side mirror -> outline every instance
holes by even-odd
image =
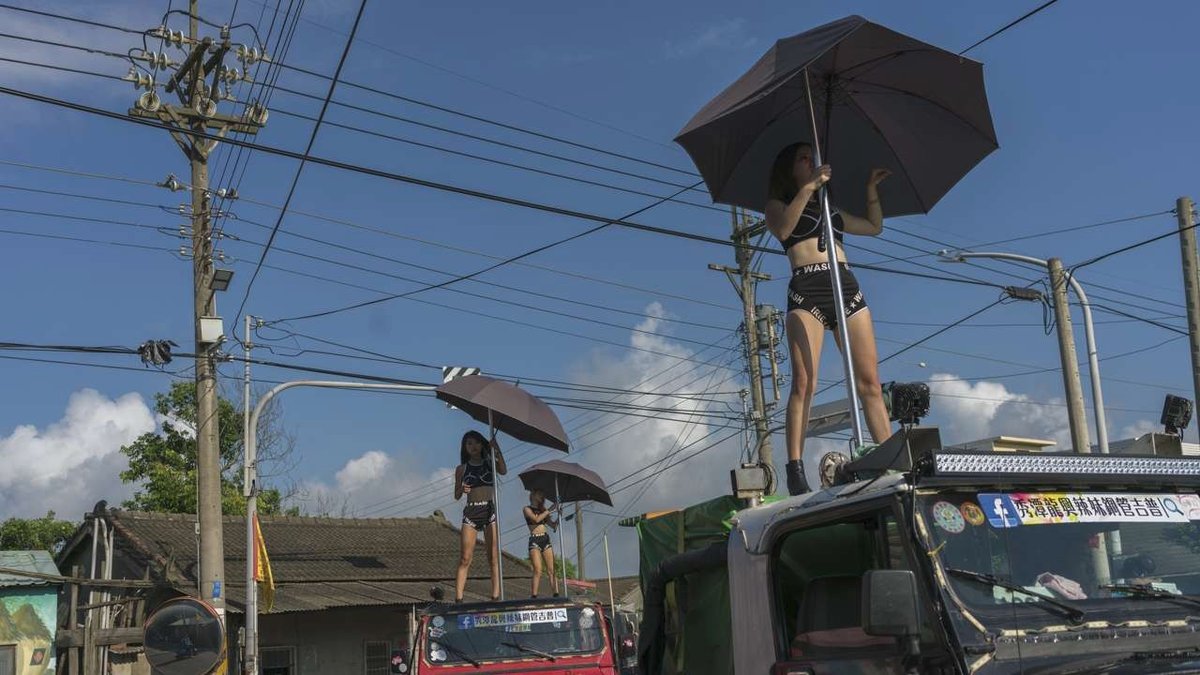
[[[875,636],[892,636],[900,638],[911,638],[920,634],[921,622],[915,574],[909,570],[869,570],[864,574],[862,582],[862,618],[864,633]]]
[[[400,649],[392,651],[390,663],[390,673],[401,675],[408,673],[410,669],[408,662],[408,650]]]

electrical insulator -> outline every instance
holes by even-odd
[[[175,64],[164,51],[156,53],[152,52],[145,55],[146,59],[154,69],[164,70]]]
[[[211,117],[215,115],[217,110],[216,102],[209,98],[200,96],[196,102],[195,108],[200,115],[207,117]]]
[[[184,204],[180,204],[178,207],[178,213],[181,215],[187,215],[187,206]]]
[[[140,95],[137,101],[137,107],[142,110],[149,112],[158,112],[161,102],[157,94],[151,89]]]
[[[160,187],[164,187],[172,191],[180,191],[184,189],[184,187],[173,174],[169,174],[163,182],[159,184]]]
[[[266,124],[269,114],[268,110],[257,102],[253,102],[246,110],[244,114],[246,119],[251,122],[260,125]]]
[[[191,258],[192,251],[187,247],[181,245],[178,250],[179,255],[184,258]]]

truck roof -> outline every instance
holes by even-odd
[[[898,494],[919,487],[952,487],[1003,490],[1019,486],[1072,487],[1129,487],[1139,489],[1200,489],[1200,458],[1147,455],[1104,455],[1069,453],[1019,452],[982,452],[953,449],[927,448],[914,459],[915,468],[903,473],[890,472],[871,479],[844,484],[739,511],[734,520],[736,537],[743,537],[748,550],[761,554],[766,530],[781,518],[842,507],[888,494]]]
[[[421,611],[421,615],[447,614],[468,612],[477,613],[515,611],[525,609],[534,609],[556,607],[591,607],[595,603],[589,602],[584,602],[562,597],[551,597],[547,598],[522,598],[498,601],[467,602],[461,603],[433,603]]]

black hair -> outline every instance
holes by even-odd
[[[789,145],[782,149],[777,155],[772,166],[769,182],[768,193],[768,198],[780,200],[786,204],[794,198],[798,191],[795,182],[794,165],[796,155],[801,148],[812,147],[811,143],[805,142],[797,142]]]
[[[483,448],[481,456],[485,459],[489,456],[491,449],[490,443],[482,434],[474,430],[469,430],[463,436],[460,445],[460,464],[466,464],[469,458],[466,446],[467,440],[472,438],[478,441]]]

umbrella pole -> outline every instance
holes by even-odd
[[[569,598],[566,587],[566,572],[565,543],[563,531],[562,515],[558,477],[559,476],[555,475],[555,505],[559,512],[559,519],[558,534],[560,541],[560,550],[557,557],[561,558],[562,572],[562,585],[561,587],[562,597]],[[554,570],[551,569],[549,574],[554,575]]]
[[[610,599],[610,607],[611,617],[615,627],[616,623],[615,615],[616,613],[615,601],[613,591],[612,578],[611,563],[609,555],[609,551],[607,533],[607,527],[602,531],[605,554],[606,567],[608,582],[608,587]]]
[[[493,500],[496,522],[495,553],[497,564],[497,572],[499,576],[499,583],[500,599],[504,600],[504,586],[502,548],[501,542],[502,530],[500,518],[500,477],[496,472],[495,451],[489,447],[489,454],[493,479]],[[494,443],[496,432],[493,419],[493,412],[489,409],[489,416],[490,438]]]
[[[841,350],[848,398],[850,403],[854,450],[863,445],[864,439],[858,396],[851,353],[849,336],[845,312],[840,269],[837,259],[837,251],[828,198],[828,185],[821,187],[820,194],[823,234],[827,247],[829,269],[832,280],[837,329],[843,349]],[[820,166],[822,162],[820,141],[818,133],[808,69],[804,73],[806,93],[812,126],[814,158],[815,165]]]

